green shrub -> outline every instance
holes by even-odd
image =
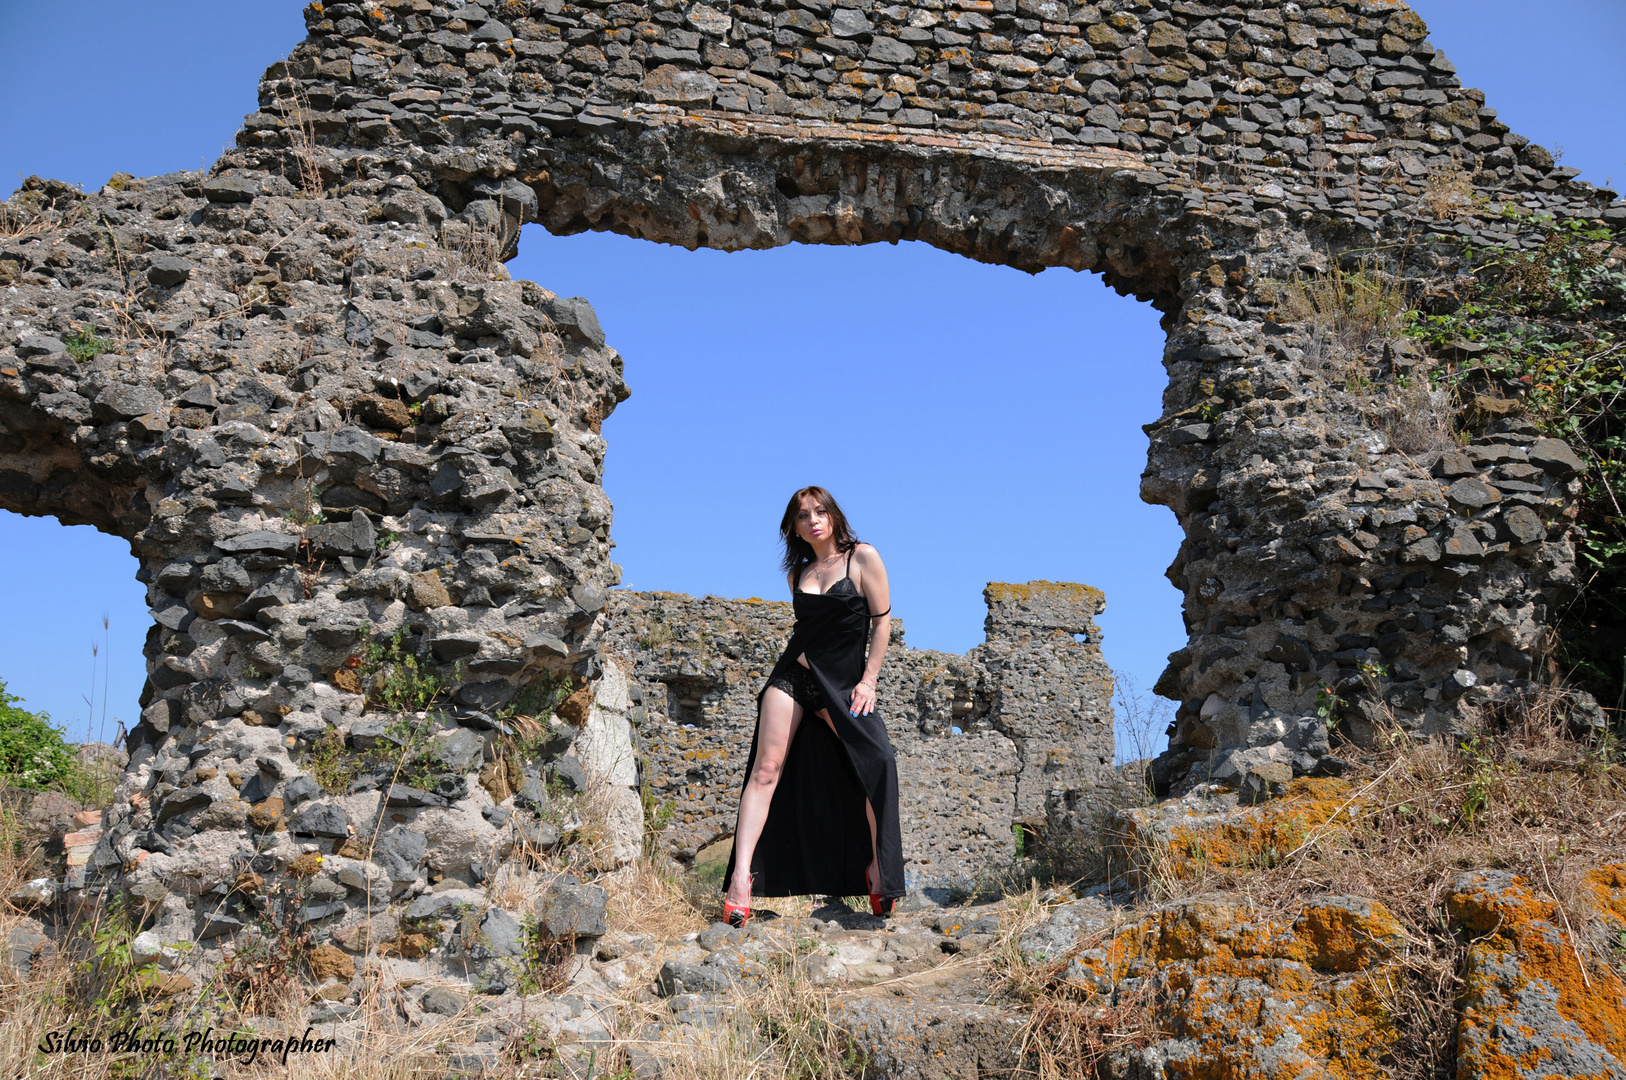
[[[0,772],[12,786],[37,790],[49,788],[76,788],[82,778],[76,754],[64,738],[63,730],[50,724],[48,714],[30,712],[18,707],[20,700],[7,692],[5,682],[0,679]]]
[[[1542,246],[1529,250],[1507,247],[1467,248],[1468,272],[1457,280],[1461,306],[1446,314],[1420,315],[1407,330],[1439,353],[1451,355],[1462,341],[1483,347],[1469,360],[1451,360],[1434,369],[1432,378],[1466,405],[1478,395],[1513,398],[1542,434],[1567,441],[1589,467],[1582,476],[1575,541],[1581,589],[1554,612],[1558,670],[1590,691],[1620,719],[1626,714],[1626,511],[1626,408],[1626,271],[1618,265],[1626,234],[1581,222],[1531,218],[1526,229],[1543,233]]]
[[[363,624],[361,631],[359,675],[368,706],[398,712],[422,711],[452,689],[432,665],[425,663],[406,646],[406,629],[399,629],[389,638],[373,638],[371,626]],[[453,673],[462,671],[459,664]]]
[[[66,339],[64,343],[69,354],[82,363],[87,362],[102,353],[112,350],[114,343],[97,335],[89,329],[84,329],[74,335]]]

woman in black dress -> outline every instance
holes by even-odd
[[[884,915],[904,892],[895,757],[883,723],[875,713],[876,682],[890,634],[888,583],[884,566],[874,547],[856,542],[835,499],[816,485],[794,493],[780,525],[796,621],[790,640],[758,698],[759,717],[746,768],[732,853],[725,876],[725,918],[735,926],[749,919],[751,896],[869,894],[873,913]],[[802,724],[809,712],[821,722]]]

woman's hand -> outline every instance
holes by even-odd
[[[859,682],[852,693],[850,701],[850,715],[855,716],[866,715],[874,711],[876,700],[876,688],[873,684],[866,682]]]

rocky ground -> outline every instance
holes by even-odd
[[[559,856],[514,858],[482,889],[449,882],[306,939],[240,933],[221,966],[200,971],[180,949],[144,932],[131,940],[131,969],[145,973],[139,1013],[178,1030],[203,1024],[270,1035],[311,1029],[337,1046],[301,1066],[309,1076],[846,1077],[928,1080],[1017,1076],[1159,1078],[1626,1076],[1626,859],[1613,826],[1626,812],[1620,769],[1606,748],[1588,748],[1557,732],[1524,727],[1491,745],[1395,744],[1383,755],[1353,755],[1345,778],[1302,778],[1268,800],[1208,784],[1179,799],[1119,811],[1110,822],[1093,876],[1113,883],[1040,886],[984,898],[914,891],[884,920],[830,898],[762,899],[745,929],[719,924],[716,894],[645,857],[612,871],[572,873]],[[13,972],[82,985],[61,963],[74,953],[71,902],[33,880],[9,894],[38,917],[9,923]],[[42,796],[30,821],[56,831],[51,866],[94,843],[95,815]],[[291,949],[272,980],[257,973]],[[12,1017],[22,982],[4,988]],[[90,1059],[75,1077],[107,1075]],[[224,1075],[256,1075],[218,1061]]]
[[[242,934],[219,967],[201,972],[188,962],[187,951],[144,931],[130,939],[131,968],[147,975],[142,1014],[163,1014],[178,1031],[210,1023],[270,1037],[314,1027],[314,1037],[335,1039],[337,1058],[425,1075],[667,1076],[777,1074],[790,1042],[817,1046],[834,1067],[868,1060],[887,1076],[979,1075],[988,1061],[1011,1059],[1010,1041],[1024,1020],[1009,1002],[998,1004],[997,960],[1019,920],[1038,912],[1032,897],[941,905],[917,891],[884,919],[833,898],[762,899],[746,928],[710,923],[644,862],[585,882],[551,868],[505,875],[492,890],[443,889],[325,934],[319,944],[301,938],[282,967],[293,979],[278,985],[256,984],[252,962],[271,963],[290,939]],[[50,978],[74,949],[73,911],[56,900],[53,879],[43,877],[13,888],[11,903],[36,915],[8,920],[13,976]],[[66,852],[94,843],[98,811],[77,812]],[[928,1047],[935,1071],[923,1072],[909,1045]],[[88,1060],[82,1075],[102,1075]]]

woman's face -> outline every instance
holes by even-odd
[[[806,495],[802,497],[796,520],[796,529],[799,536],[811,545],[829,538],[831,531],[831,520],[827,510],[812,496]]]

